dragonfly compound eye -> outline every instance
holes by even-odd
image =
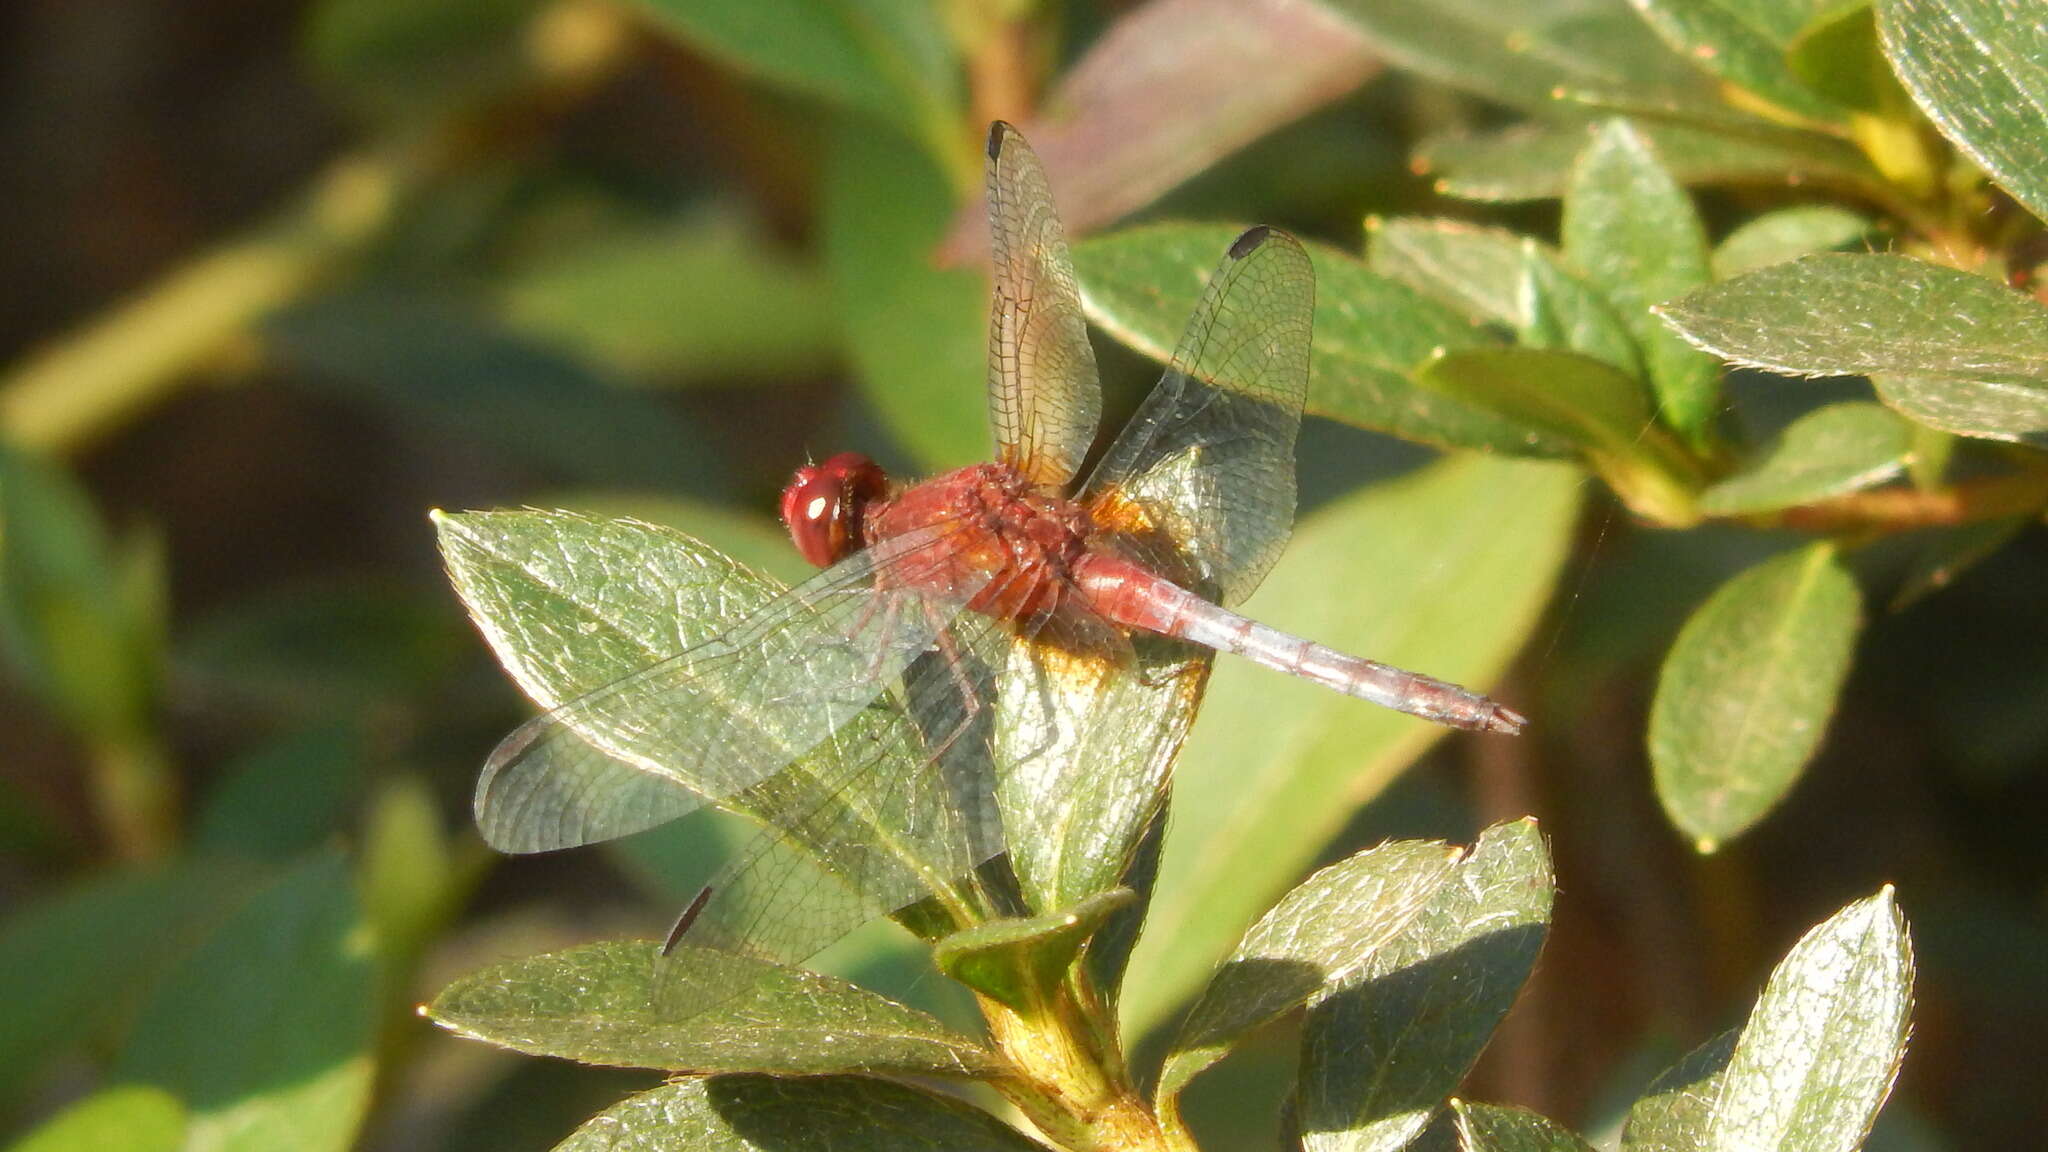
[[[886,481],[881,468],[859,453],[840,453],[818,464],[800,468],[781,496],[781,515],[795,546],[808,562],[823,568],[842,559],[862,545],[862,520],[868,503],[884,494]]]

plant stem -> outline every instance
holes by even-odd
[[[1167,1131],[1128,1079],[1120,1053],[1102,1048],[1099,1029],[1089,1026],[1089,1011],[1076,1000],[1074,981],[1063,982],[1052,999],[1024,1012],[986,997],[979,998],[994,1041],[1016,1070],[1016,1077],[996,1085],[1046,1136],[1077,1152],[1192,1152],[1185,1136]]]
[[[160,860],[173,849],[177,833],[177,782],[164,748],[153,736],[141,734],[126,738],[111,738],[95,742],[88,752],[91,758],[90,782],[99,824],[115,857],[128,861]]]
[[[1776,513],[1768,525],[1824,534],[1874,530],[1888,532],[1957,525],[2024,515],[2037,515],[2048,508],[2048,470],[2035,469],[1986,479],[1966,481],[1941,489],[1890,488],[1856,492]]]

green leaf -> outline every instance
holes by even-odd
[[[1505,230],[1475,226],[1461,221],[1414,219],[1368,220],[1371,269],[1455,306],[1475,320],[1505,323],[1527,344],[1579,351],[1638,376],[1642,370],[1633,339],[1605,300],[1564,264],[1560,255],[1547,246]]]
[[[1462,1152],[1591,1152],[1591,1147],[1585,1140],[1556,1122],[1527,1109],[1474,1103],[1454,1099],[1451,1103],[1455,1114]]]
[[[1630,92],[1642,99],[1708,109],[1717,103],[1711,87],[1664,49],[1622,5],[1589,5],[1562,0],[1514,0],[1492,4],[1463,0],[1420,6],[1400,0],[1329,0],[1329,7],[1358,24],[1388,58],[1402,68],[1493,99],[1535,110],[1549,110],[1559,87],[1598,87]]]
[[[1606,363],[1573,353],[1527,348],[1488,348],[1455,352],[1431,362],[1417,378],[1431,390],[1489,409],[1546,435],[1572,442],[1631,509],[1658,522],[1683,525],[1698,519],[1693,506],[1693,466],[1685,454],[1654,422],[1640,384]]]
[[[1889,607],[1895,613],[1925,597],[1944,589],[1970,568],[2001,550],[2032,523],[2032,516],[2017,516],[1968,524],[1938,534],[1923,546],[1900,581]]]
[[[403,0],[319,0],[304,18],[302,48],[313,73],[357,110],[384,117],[421,116],[503,92],[528,79],[527,32],[539,0],[447,0],[426,6]]]
[[[1877,13],[1884,49],[1904,86],[1935,125],[2010,195],[2038,216],[2048,220],[2048,138],[2040,128],[2048,113],[2048,26],[2027,0],[1878,0]]]
[[[1658,309],[1670,325],[1695,344],[1734,363],[1797,375],[1907,374],[1968,382],[2002,382],[2048,389],[2048,308],[1987,278],[1903,256],[1879,254],[1820,254],[1769,267],[1696,291]]]
[[[332,855],[314,858],[242,904],[160,987],[143,1013],[118,1069],[124,1077],[156,1084],[179,1096],[192,1116],[185,1148],[197,1152],[346,1149],[352,1146],[371,1099],[378,963],[373,943],[361,918],[344,859]]]
[[[102,1049],[116,1045],[144,997],[153,989],[165,971],[218,920],[239,884],[236,873],[220,866],[185,865],[144,871],[118,870],[70,886],[12,911],[0,929],[0,980],[15,999],[0,1017],[0,1065],[11,1072],[0,1084],[0,1103],[39,1088],[40,1072],[85,1045]]]
[[[1533,819],[1490,827],[1403,934],[1374,952],[1364,969],[1312,1002],[1305,1024],[1297,1107],[1305,1152],[1395,1152],[1419,1135],[1480,1054],[1531,972],[1549,924],[1554,884],[1548,854]]]
[[[1786,52],[1807,22],[1827,5],[1824,0],[1632,0],[1647,22],[1676,53],[1743,89],[1786,110],[1816,121],[1841,120],[1843,110],[1807,86],[1786,62]]]
[[[1700,496],[1700,509],[1712,515],[1734,515],[1790,507],[1869,487],[1902,473],[1910,452],[1911,435],[1907,424],[1881,405],[1863,402],[1847,402],[1820,408],[1797,419],[1734,474],[1712,486]]]
[[[266,334],[308,383],[384,406],[403,419],[424,421],[466,444],[491,443],[568,477],[629,486],[672,487],[680,483],[715,492],[723,481],[715,452],[696,428],[677,419],[652,395],[615,387],[574,360],[535,343],[516,338],[470,308],[446,298],[387,284],[370,285],[311,300],[270,320]]]
[[[1877,894],[1850,905],[1803,937],[1774,971],[1741,1034],[1722,1077],[1719,1098],[1705,1131],[1709,1148],[1783,1148],[1789,1152],[1854,1152],[1863,1142],[1897,1074],[1908,1036],[1914,960],[1905,922],[1888,885]]]
[[[1730,279],[1750,272],[1811,254],[1848,247],[1866,239],[1874,225],[1866,216],[1832,204],[1811,204],[1774,210],[1758,216],[1732,231],[1714,250],[1712,260],[1715,279]]]
[[[102,1089],[65,1109],[7,1148],[9,1152],[103,1152],[112,1148],[126,1152],[178,1152],[183,1143],[186,1125],[185,1109],[176,1098],[159,1089],[140,1085],[126,1085]]]
[[[683,975],[712,970],[745,977],[731,984],[746,991],[705,1012],[664,1013],[657,983],[658,947],[647,941],[615,941],[504,962],[467,975],[444,988],[424,1013],[455,1033],[520,1051],[593,1063],[699,1073],[757,1072],[805,1076],[838,1073],[979,1077],[995,1074],[997,1059],[973,1039],[951,1032],[937,1020],[845,981],[748,957],[684,946],[670,960]]]
[[[282,863],[298,858],[320,846],[347,826],[352,816],[366,769],[361,733],[350,725],[331,725],[290,733],[264,743],[229,765],[222,780],[207,795],[196,822],[192,847],[196,854]]]
[[[467,879],[457,867],[442,821],[439,802],[425,779],[416,773],[402,773],[385,782],[372,802],[362,835],[362,859],[359,871],[364,914],[386,957],[410,959],[418,954],[448,919],[461,894],[467,890]]]
[[[1061,981],[1081,950],[1112,915],[1138,904],[1137,894],[1129,888],[1114,888],[1088,898],[1069,909],[1032,917],[992,920],[942,938],[934,947],[934,963],[955,979],[1020,1011],[1029,1009]]]
[[[1897,1073],[1907,1038],[1913,971],[1913,949],[1889,885],[1875,895],[1852,904],[1804,936],[1776,968],[1739,1036],[1729,1033],[1702,1047],[1665,1075],[1632,1110],[1622,1144],[1625,1152],[1691,1152],[1695,1150],[1769,1148],[1795,1152],[1851,1152],[1862,1144]]]
[[[958,65],[944,22],[930,0],[636,0],[666,26],[699,49],[744,72],[882,119],[942,149],[950,144],[943,127],[957,123],[960,92]]]
[[[1711,437],[1711,424],[1720,407],[1719,366],[1665,330],[1649,308],[1709,282],[1708,252],[1703,228],[1687,194],[1662,165],[1649,142],[1626,121],[1616,120],[1604,126],[1574,167],[1571,187],[1565,198],[1561,230],[1565,257],[1614,303],[1623,323],[1637,338],[1663,420],[1697,446]]]
[[[22,683],[78,733],[94,742],[138,739],[151,726],[162,654],[151,642],[160,625],[142,618],[124,587],[115,546],[85,493],[62,468],[25,452],[0,445],[0,650]]]
[[[1428,444],[1484,448],[1500,452],[1554,454],[1564,448],[1489,414],[1418,387],[1407,377],[1438,351],[1485,344],[1484,335],[1452,309],[1372,271],[1356,258],[1320,245],[1308,245],[1318,279],[1308,410],[1314,414]],[[1089,317],[1119,341],[1162,363],[1170,356],[1210,274],[1236,232],[1228,226],[1161,224],[1129,229],[1081,242],[1073,252]]]
[[[1885,405],[1924,426],[1961,436],[2048,445],[2048,381],[2033,379],[2000,381],[1885,374],[1871,377],[1875,392]]]
[[[1576,469],[1472,454],[1454,457],[1333,502],[1303,519],[1282,562],[1243,609],[1248,615],[1341,649],[1483,689],[1522,645],[1548,598],[1572,533],[1583,485]],[[1198,990],[1248,926],[1300,877],[1349,817],[1446,730],[1239,662],[1224,661],[1176,770],[1173,814],[1147,926],[1131,968],[1148,974],[1126,990],[1124,1015],[1132,1034],[1141,1033]]]
[[[931,254],[943,238],[957,196],[941,171],[902,138],[843,116],[832,127],[825,155],[821,213],[824,259],[843,327],[841,340],[851,357],[864,398],[922,467],[936,470],[986,459],[989,449],[985,388],[989,285],[978,269],[937,267]]]
[[[1461,853],[1438,841],[1389,841],[1317,872],[1280,899],[1240,940],[1181,1025],[1161,1073],[1157,1094],[1163,1102],[1175,1098],[1194,1076],[1217,1062],[1254,1029],[1305,1003],[1320,991],[1353,980],[1382,948],[1396,945],[1442,886],[1457,874]]]
[[[1883,179],[1867,159],[1851,145],[1831,137],[1778,130],[1717,128],[1678,123],[1648,121],[1636,123],[1636,130],[1649,141],[1668,173],[1680,184],[1842,185],[1864,189],[1883,186]],[[1437,138],[1422,145],[1415,162],[1420,170],[1438,174],[1437,190],[1446,195],[1482,201],[1511,202],[1554,198],[1565,194],[1571,183],[1573,163],[1599,128],[1594,125],[1525,124],[1487,133]]]
[[[1904,120],[1912,116],[1910,102],[1882,53],[1872,5],[1866,0],[1820,7],[1819,11],[1788,45],[1785,60],[1791,72],[1812,91],[1837,105],[1863,114]]]
[[[599,1114],[555,1148],[555,1152],[763,1152],[768,1149],[829,1149],[833,1152],[1044,1152],[1044,1148],[978,1109],[952,1097],[884,1081],[853,1077],[783,1078],[730,1076],[676,1081],[629,1098]]]
[[[837,352],[838,327],[823,272],[778,250],[777,244],[726,214],[704,214],[599,239],[520,272],[503,285],[502,308],[513,329],[549,341],[621,371],[666,382],[707,383],[798,378],[826,371]]]
[[[1819,744],[1849,663],[1860,622],[1860,598],[1854,582],[1838,563],[1833,546],[1819,542],[1748,569],[1723,585],[1690,617],[1665,660],[1651,710],[1648,741],[1657,791],[1668,816],[1706,852],[1748,829],[1784,797]]]

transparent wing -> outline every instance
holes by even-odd
[[[492,751],[474,796],[477,822],[488,844],[505,852],[531,852],[570,847],[638,831],[744,791],[801,758],[869,706],[919,656],[980,587],[971,581],[953,584],[943,596],[931,592],[952,525],[939,525],[868,548],[780,596],[721,637],[590,693],[521,725]]]
[[[987,198],[991,223],[994,290],[990,327],[989,407],[999,458],[1039,483],[1062,488],[1075,476],[1093,440],[1100,419],[1100,387],[1065,239],[1039,160],[1015,129],[1000,120],[992,125],[988,141]]]
[[[1298,240],[1261,225],[1237,238],[1212,278],[1161,381],[1112,445],[1081,492],[1100,526],[1123,535],[1119,545],[1156,570],[1233,603],[1250,594],[1286,546],[1295,511],[1295,445],[1308,383],[1314,290],[1313,266]]]

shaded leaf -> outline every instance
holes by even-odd
[[[1484,344],[1484,336],[1453,310],[1367,268],[1359,260],[1324,246],[1308,245],[1317,277],[1309,412],[1425,443],[1523,453],[1556,453],[1563,447],[1469,406],[1417,387],[1407,377],[1435,352]],[[1121,342],[1161,362],[1169,358],[1214,266],[1237,232],[1227,226],[1164,224],[1129,229],[1078,244],[1073,253],[1089,317]]]
[[[1876,394],[1885,405],[1924,426],[1957,435],[1996,440],[2048,444],[2048,383],[2034,378],[2004,381],[1884,374],[1871,377]]]
[[[1516,331],[1521,343],[1531,348],[1554,348],[1576,352],[1610,365],[1632,378],[1642,379],[1645,371],[1637,342],[1606,297],[1563,266],[1562,262],[1531,239],[1523,242],[1522,265],[1517,294],[1520,309],[1528,318]]]
[[[362,859],[359,872],[364,914],[387,958],[410,958],[417,955],[449,918],[477,868],[458,868],[442,819],[439,799],[419,773],[398,773],[383,784],[371,804],[362,835]]]
[[[1882,178],[1863,155],[1844,141],[1815,134],[1754,129],[1734,130],[1665,122],[1638,122],[1635,129],[1649,141],[1665,168],[1679,184],[1844,185],[1861,188],[1881,184]],[[1571,181],[1573,163],[1599,128],[1594,125],[1525,124],[1487,133],[1438,138],[1424,143],[1414,160],[1421,171],[1437,174],[1437,189],[1444,194],[1473,200],[1511,202],[1563,196]]]
[[[677,419],[651,395],[617,388],[568,357],[510,335],[482,316],[452,300],[388,285],[366,286],[311,300],[272,318],[265,330],[278,352],[302,370],[305,381],[384,406],[402,418],[427,421],[464,444],[486,442],[567,476],[598,482],[668,488],[684,481],[701,490],[719,490],[718,456],[696,428]]]
[[[1355,978],[1338,984],[1312,1003],[1304,1028],[1298,1111],[1306,1152],[1396,1152],[1421,1132],[1475,1061],[1528,978],[1547,930],[1553,896],[1553,876],[1547,851],[1533,819],[1488,828],[1458,867],[1458,875],[1442,886],[1401,936],[1375,952]]]
[[[1967,570],[2000,550],[2032,522],[2033,516],[2017,516],[1965,525],[1939,534],[1923,548],[1901,580],[1889,607],[1893,613],[1945,588]]]
[[[1546,111],[1559,88],[1601,88],[1628,92],[1643,100],[1709,109],[1718,103],[1709,84],[1677,62],[1631,14],[1617,5],[1589,5],[1568,0],[1511,0],[1505,3],[1453,0],[1424,7],[1396,0],[1325,0],[1329,7],[1363,27],[1379,50],[1403,69],[1510,104]]]
[[[555,1148],[557,1152],[764,1152],[769,1149],[829,1149],[833,1152],[1032,1152],[1043,1148],[987,1114],[953,1097],[878,1080],[843,1077],[798,1079],[734,1076],[676,1081],[631,1097],[596,1116]]]
[[[1816,254],[1706,287],[1658,309],[1669,324],[1697,345],[1735,363],[1798,375],[1906,374],[1975,382],[1998,381],[2047,389],[2048,307],[1986,278],[1903,256],[1879,254]]]
[[[8,1152],[103,1152],[113,1148],[125,1152],[177,1152],[183,1142],[186,1125],[185,1110],[177,1098],[157,1088],[139,1085],[107,1087],[66,1108],[18,1141],[8,1145]]]
[[[346,1149],[352,1146],[371,1099],[378,963],[341,856],[314,857],[241,905],[155,992],[118,1067],[121,1076],[162,1086],[181,1099],[191,1116],[185,1148],[194,1152]]]
[[[1850,247],[1868,236],[1874,224],[1866,217],[1836,205],[1814,204],[1778,209],[1759,215],[1734,230],[1714,249],[1712,261],[1715,279],[1730,279],[1758,269],[1819,252]]]
[[[1156,1095],[1166,1101],[1177,1095],[1195,1075],[1214,1064],[1251,1031],[1306,1002],[1317,993],[1358,976],[1379,949],[1393,945],[1411,926],[1440,888],[1456,874],[1461,854],[1438,841],[1389,841],[1317,872],[1284,896],[1245,933],[1180,1026],[1161,1074]]]
[[[933,960],[942,971],[980,992],[1022,1011],[1059,983],[1079,953],[1112,915],[1138,904],[1138,895],[1130,888],[1116,888],[1092,896],[1070,908],[1033,917],[992,920],[942,938],[934,947]]]
[[[1687,194],[1663,166],[1649,142],[1626,121],[1615,120],[1605,125],[1576,163],[1560,229],[1566,258],[1612,301],[1621,320],[1636,337],[1664,421],[1694,444],[1704,444],[1720,406],[1719,365],[1668,332],[1649,308],[1707,283],[1710,277],[1705,232]]]
[[[949,142],[939,126],[954,122],[960,97],[958,67],[946,29],[927,0],[635,0],[692,45],[746,73],[885,119],[940,148]]]
[[[2037,216],[2048,219],[2048,139],[2040,129],[2048,113],[2048,28],[2029,0],[1880,0],[1876,7],[1884,49],[1902,83],[1936,126],[2005,190]]]
[[[1656,1078],[1630,1109],[1622,1135],[1621,1148],[1628,1152],[1697,1152],[1723,1085],[1723,1075],[1734,1050],[1738,1033],[1730,1030],[1706,1042]]]
[[[1876,895],[1850,905],[1800,939],[1774,971],[1734,1047],[1708,1121],[1700,1130],[1709,1148],[1773,1148],[1796,1152],[1852,1152],[1862,1144],[1895,1078],[1905,1051],[1912,997],[1913,957],[1905,923],[1888,885]]]
[[[1045,166],[1069,237],[1080,237],[1152,203],[1158,196],[1271,131],[1347,93],[1380,70],[1380,59],[1359,30],[1322,4],[1245,5],[1237,0],[1155,0],[1129,8],[1064,71],[1042,103],[1052,114],[1017,121]],[[957,211],[943,253],[948,262],[986,261],[989,237],[985,201],[977,195]]]
[[[1590,1152],[1590,1146],[1585,1140],[1556,1122],[1527,1109],[1453,1100],[1452,1105],[1456,1118],[1462,1152]]]
[[[115,871],[72,885],[12,911],[0,929],[0,979],[16,999],[0,1017],[0,1065],[11,1073],[0,1085],[0,1102],[38,1087],[38,1073],[85,1045],[115,1048],[138,1007],[167,971],[223,915],[241,888],[237,873],[224,867],[187,864],[168,868]]]
[[[1819,744],[1847,669],[1860,623],[1860,598],[1854,582],[1838,563],[1832,546],[1819,542],[1748,569],[1720,587],[1688,620],[1663,664],[1651,711],[1648,740],[1658,796],[1671,820],[1706,852],[1749,828],[1784,797]]]
[[[347,726],[328,726],[290,733],[265,743],[231,763],[220,782],[208,794],[198,816],[191,847],[199,854],[283,863],[308,853],[345,828],[353,812],[367,765],[359,731]]]
[[[1908,425],[1881,405],[1861,402],[1848,402],[1824,407],[1798,418],[1734,474],[1708,488],[1700,497],[1700,509],[1714,515],[1731,515],[1789,507],[1868,487],[1902,473],[1912,444]]]
[[[1665,523],[1686,524],[1698,519],[1692,499],[1693,467],[1683,452],[1653,420],[1641,385],[1610,365],[1578,354],[1530,348],[1482,348],[1451,353],[1430,363],[1417,378],[1432,390],[1491,410],[1543,434],[1572,442],[1630,508],[1643,516]]]
[[[1787,44],[1785,58],[1790,71],[1814,93],[1842,107],[1869,115],[1904,120],[1911,116],[1911,103],[1881,51],[1872,4],[1865,2],[1814,6],[1812,20]]]
[[[492,95],[526,79],[529,62],[523,57],[524,35],[539,0],[451,0],[424,6],[404,0],[324,0],[311,6],[302,26],[302,49],[316,77],[341,93],[355,109],[382,116],[423,115],[456,103]]]
[[[941,171],[903,139],[847,117],[834,122],[825,154],[821,212],[824,261],[837,302],[844,345],[852,359],[864,398],[922,467],[935,470],[985,459],[990,448],[984,389],[989,285],[980,271],[936,267],[932,256],[954,207],[955,194]]]
[[[594,1063],[701,1073],[757,1072],[805,1076],[845,1072],[972,1077],[994,1074],[996,1058],[973,1039],[953,1032],[931,1017],[842,980],[743,956],[684,946],[672,958],[685,977],[694,971],[746,967],[750,976],[731,985],[747,991],[707,1012],[673,1016],[663,1011],[657,985],[657,944],[618,940],[509,961],[470,974],[446,986],[424,1011],[436,1023],[462,1035],[526,1052]]]
[[[1631,0],[1638,11],[1674,51],[1691,62],[1788,111],[1814,120],[1840,120],[1842,109],[1807,86],[1789,66],[1785,55],[1807,20],[1826,6],[1813,0]]]
[[[1249,615],[1333,646],[1475,687],[1484,687],[1521,645],[1547,598],[1569,540],[1583,486],[1576,469],[1472,455],[1451,458],[1323,507],[1303,520],[1286,556],[1244,609]],[[1148,977],[1126,988],[1124,1016],[1132,1033],[1142,1032],[1199,989],[1249,924],[1300,876],[1349,817],[1445,730],[1238,662],[1224,661],[1176,771],[1173,813],[1147,927],[1132,965]]]
[[[516,330],[574,350],[610,367],[663,381],[725,383],[735,380],[778,380],[822,372],[836,355],[838,330],[823,273],[778,250],[776,244],[725,215],[704,215],[600,239],[518,273],[503,286],[502,307],[508,323]]]

